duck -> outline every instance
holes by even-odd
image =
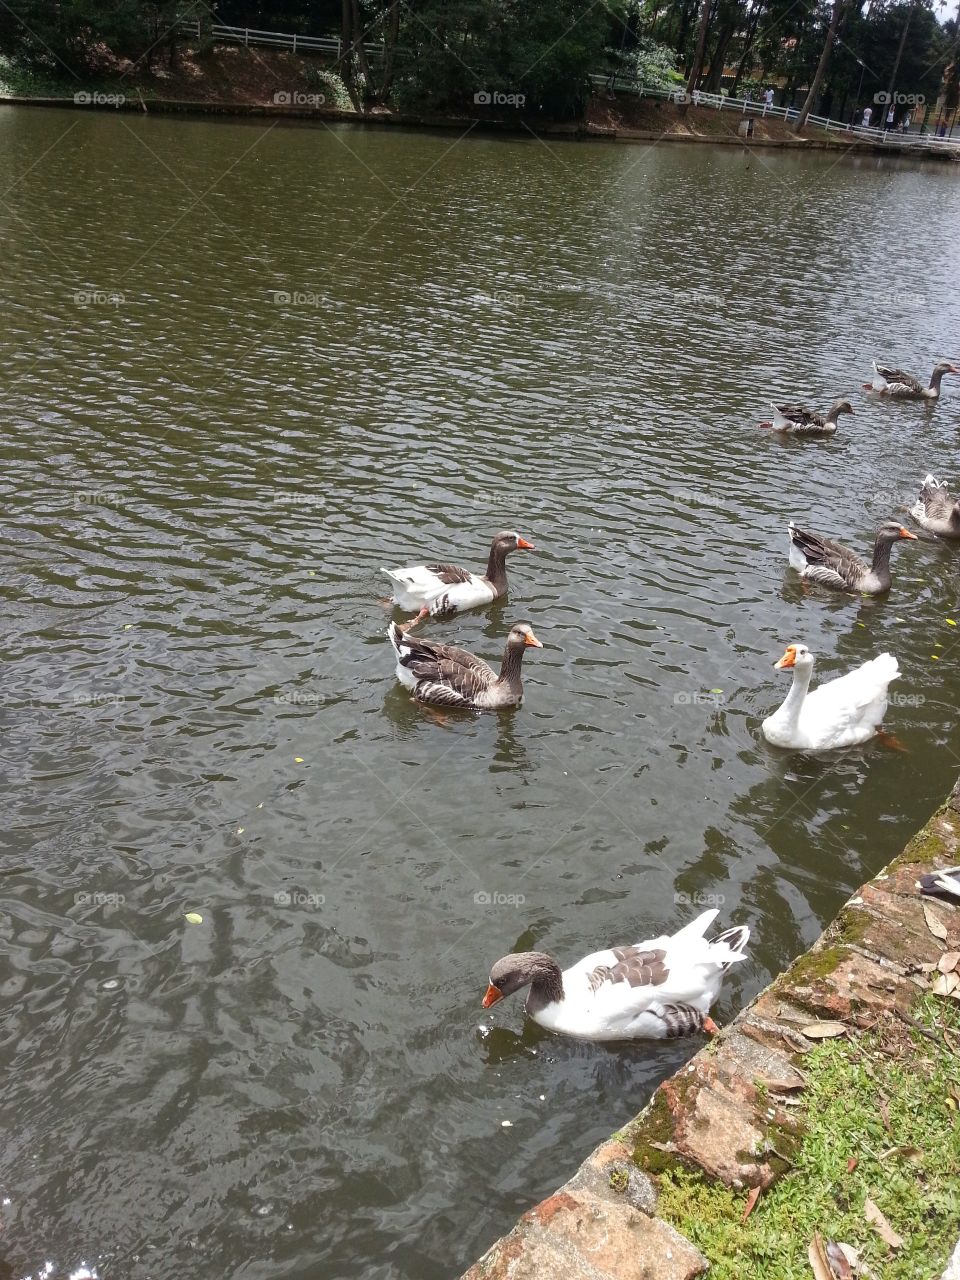
[[[402,609],[418,610],[426,606],[432,617],[448,617],[461,611],[484,606],[507,593],[506,556],[516,550],[535,550],[534,545],[515,531],[500,531],[492,540],[485,574],[481,575],[452,564],[437,564],[381,569],[393,585],[393,602]]]
[[[952,497],[945,482],[941,482],[929,473],[922,483],[918,499],[911,509],[912,516],[922,527],[943,538],[960,539],[960,501]]]
[[[416,701],[444,707],[488,711],[519,707],[523,697],[521,674],[522,660],[527,647],[544,648],[529,623],[519,622],[513,625],[507,638],[499,674],[484,660],[461,648],[410,636],[411,624],[402,627],[395,622],[388,629],[388,635],[397,657],[396,670],[398,679],[411,690]],[[424,606],[414,623],[429,613]]]
[[[838,398],[825,415],[798,405],[786,405],[774,406],[774,416],[772,421],[761,422],[758,426],[782,433],[798,435],[832,435],[837,431],[839,415],[855,413],[848,399]]]
[[[928,387],[924,387],[918,379],[904,371],[881,365],[873,361],[874,377],[872,382],[863,384],[864,389],[894,399],[916,399],[937,400],[941,393],[941,382],[944,375],[960,373],[960,369],[952,363],[945,361],[938,363],[933,370]]]
[[[590,954],[564,972],[550,955],[538,951],[509,954],[493,964],[482,1006],[485,1010],[515,992],[530,986],[524,1008],[529,1017],[546,1029],[583,1040],[598,1041],[672,1038],[702,1031],[714,1034],[718,1030],[708,1012],[718,997],[724,974],[733,964],[744,960],[749,928],[737,925],[709,941],[704,936],[719,912],[712,907],[676,933]]]
[[[897,659],[889,653],[883,653],[846,674],[822,684],[812,692],[808,691],[816,656],[802,642],[787,645],[784,655],[774,664],[774,670],[793,670],[793,681],[787,697],[778,709],[762,722],[762,732],[767,741],[776,746],[809,751],[822,751],[858,745],[872,738],[881,727],[888,703],[888,687],[900,674]]]
[[[954,866],[932,873],[922,874],[916,883],[922,894],[947,897],[960,901],[960,866]]]
[[[790,563],[800,574],[803,579],[838,590],[866,595],[875,595],[888,591],[891,585],[890,557],[892,546],[899,540],[917,540],[917,536],[895,521],[886,521],[877,528],[871,565],[869,565],[851,550],[813,533],[799,529],[792,521],[788,526]]]

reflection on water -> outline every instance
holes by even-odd
[[[898,557],[890,600],[849,600],[802,588],[785,567],[787,518],[866,549],[874,526],[954,457],[960,396],[950,383],[936,409],[868,402],[856,390],[876,356],[919,370],[956,351],[954,184],[938,169],[702,148],[642,149],[276,127],[263,141],[250,126],[19,111],[2,112],[8,304],[0,591],[6,604],[3,768],[12,809],[4,840],[5,1246],[18,1274],[90,1264],[105,1278],[162,1280],[197,1270],[234,1277],[449,1277],[638,1107],[700,1042],[580,1046],[524,1024],[520,999],[480,1010],[490,963],[518,947],[546,948],[565,966],[592,950],[674,929],[707,903],[752,928],[751,959],[729,976],[715,1017],[722,1023],[813,938],[852,888],[891,856],[946,791],[956,770],[955,549],[923,541]],[[524,665],[525,705],[516,715],[429,716],[395,685],[379,566],[441,558],[481,567],[494,530],[518,527],[539,549],[510,567],[511,597],[486,611],[423,628],[497,662],[511,621],[529,618],[547,647]],[[772,664],[793,639],[812,646],[822,680],[889,647],[904,671],[890,723],[906,752],[872,745],[825,760],[780,753],[761,741],[758,723],[787,693]],[[782,441],[755,427],[774,399],[831,400],[851,393],[857,411],[830,441]],[[926,231],[877,256],[878,208]],[[905,272],[921,282],[894,333],[881,303]],[[78,289],[123,292],[122,304],[77,306]],[[217,213],[157,174],[160,157]],[[277,305],[276,292],[311,294],[310,305]]]

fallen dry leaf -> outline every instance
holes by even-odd
[[[845,1247],[833,1242],[829,1242],[826,1247],[827,1259],[836,1280],[851,1280],[854,1274],[845,1251]]]
[[[837,1037],[846,1034],[847,1028],[842,1022],[834,1021],[820,1021],[800,1028],[801,1034],[810,1039],[821,1039]]]
[[[960,959],[960,952],[953,951],[951,952],[945,952],[940,958],[937,967],[940,973],[947,974],[955,970]]]
[[[879,1208],[868,1196],[864,1204],[864,1215],[867,1221],[871,1223],[882,1239],[893,1249],[900,1249],[903,1244],[903,1239],[897,1234]]]
[[[948,931],[941,918],[925,903],[923,905],[923,911],[927,926],[932,935],[942,941],[946,940]]]
[[[760,1195],[760,1187],[758,1186],[751,1189],[748,1195],[742,1217],[742,1222],[745,1222],[754,1208]]]
[[[960,975],[954,972],[941,973],[936,975],[931,984],[931,989],[933,993],[943,996],[948,996],[955,992],[960,985]]]
[[[884,1160],[892,1156],[907,1159],[915,1163],[920,1163],[923,1159],[923,1152],[917,1147],[908,1145],[904,1145],[890,1148],[881,1153],[879,1159]]]
[[[857,1157],[852,1157],[848,1159],[847,1166],[847,1173],[850,1174],[857,1168],[859,1161]]]
[[[814,1232],[813,1237],[808,1247],[808,1258],[816,1280],[835,1280],[821,1239],[818,1233]]]
[[[888,1103],[885,1097],[881,1096],[878,1099],[878,1105],[884,1126],[887,1131],[891,1131],[891,1126]]]

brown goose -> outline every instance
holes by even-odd
[[[419,610],[425,607],[432,616],[445,616],[487,604],[507,592],[506,556],[516,549],[535,550],[534,546],[515,531],[504,531],[497,534],[492,541],[486,571],[482,576],[452,564],[432,564],[380,570],[392,581],[394,602],[401,608]]]
[[[923,481],[918,499],[911,509],[911,513],[920,525],[929,531],[943,538],[960,539],[960,502],[951,496],[946,483],[940,482],[932,475],[928,474]]]
[[[928,387],[924,387],[918,379],[904,371],[880,365],[873,361],[874,377],[872,383],[863,383],[864,389],[895,399],[922,399],[935,400],[939,398],[941,391],[941,382],[944,375],[960,373],[960,368],[949,362],[940,362],[934,367]]]
[[[396,672],[400,681],[412,690],[416,701],[452,708],[495,710],[520,706],[522,699],[521,664],[526,647],[543,647],[528,623],[514,624],[508,636],[499,674],[484,660],[458,647],[416,638],[393,622],[388,629],[388,635],[397,656]],[[420,616],[424,616],[429,610],[423,609]]]
[[[871,565],[869,565],[848,548],[798,528],[791,522],[788,527],[790,540],[789,553],[790,564],[798,571],[803,579],[825,586],[848,592],[870,595],[886,592],[891,587],[890,555],[893,544],[900,539],[916,540],[917,536],[893,520],[878,526]]]
[[[774,417],[772,421],[761,422],[758,426],[779,432],[797,435],[830,435],[836,432],[838,425],[838,419],[841,414],[853,414],[854,410],[848,400],[840,398],[835,401],[826,415],[810,410],[798,405],[786,405],[774,406]]]

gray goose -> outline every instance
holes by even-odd
[[[774,406],[774,417],[772,421],[761,422],[758,426],[782,433],[797,435],[833,435],[837,429],[839,416],[843,414],[853,414],[854,410],[848,400],[838,397],[825,415],[818,412],[809,410],[802,406],[789,404]]]
[[[937,480],[933,475],[928,474],[923,481],[917,501],[911,509],[911,514],[923,528],[943,538],[960,539],[960,502],[952,497],[946,484]]]
[[[895,521],[888,521],[878,527],[870,566],[850,549],[812,533],[799,529],[791,522],[788,527],[790,563],[805,580],[846,592],[869,595],[884,593],[891,587],[890,555],[893,544],[902,539],[915,540],[917,536]]]
[[[881,365],[873,361],[874,377],[872,382],[863,384],[864,389],[893,399],[918,399],[937,400],[941,393],[941,384],[944,374],[960,374],[960,369],[955,365],[946,361],[938,363],[933,370],[928,387],[924,387],[917,378],[901,370]]]
[[[523,694],[521,675],[522,658],[527,647],[543,647],[528,623],[515,623],[508,636],[499,673],[482,659],[457,646],[441,644],[411,636],[408,629],[391,622],[387,634],[397,656],[396,671],[399,680],[412,691],[416,701],[445,707],[481,710],[496,710],[520,706]],[[424,608],[419,616],[425,616],[429,611]]]

